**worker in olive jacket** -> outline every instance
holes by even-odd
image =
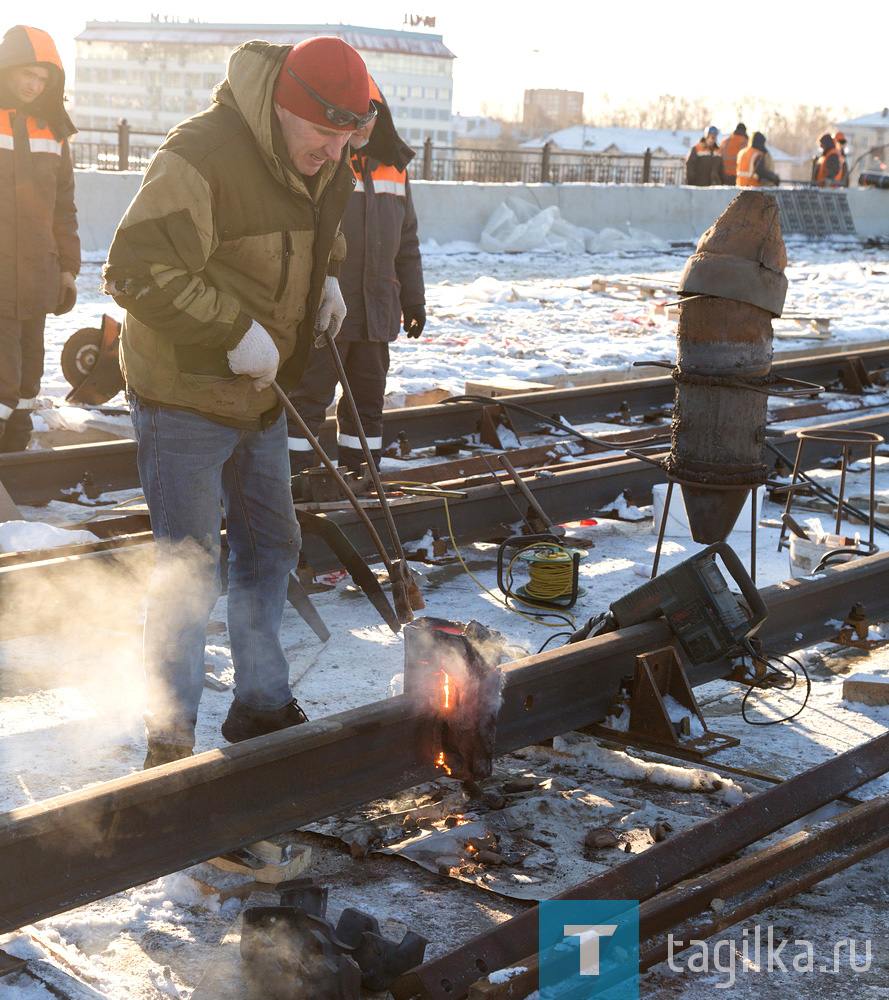
[[[396,339],[402,326],[408,337],[419,338],[426,323],[424,282],[417,232],[417,219],[406,169],[414,153],[396,131],[388,105],[372,79],[369,91],[378,116],[353,135],[351,164],[357,184],[341,224],[348,250],[339,276],[348,312],[337,344],[372,456],[379,465],[382,442],[382,416],[389,359],[389,344]],[[312,350],[305,375],[290,399],[316,437],[335,392],[338,376],[330,350],[324,345]],[[338,463],[354,470],[365,460],[351,410],[342,395],[337,407]],[[289,428],[290,463],[294,472],[315,464],[312,447],[292,421]]]
[[[316,326],[336,335],[346,311],[335,275],[346,248],[337,226],[355,185],[348,159],[348,138],[372,118],[365,65],[356,51],[339,38],[319,36],[292,47],[251,40],[235,50],[209,108],[174,127],[156,154],[114,237],[105,269],[106,288],[126,311],[121,341],[121,360],[138,440],[138,464],[160,553],[146,615],[144,654],[149,693],[147,767],[192,754],[198,705],[204,685],[204,628],[219,592],[220,519],[224,506],[229,556],[227,611],[235,678],[234,699],[221,734],[232,743],[304,722],[306,717],[291,694],[288,664],[278,637],[290,572],[296,564],[301,540],[292,502],[283,408],[270,383],[293,389],[303,372]]]
[[[64,70],[53,40],[45,31],[18,24],[6,32],[0,45],[0,264],[0,452],[21,451],[27,447],[44,365],[44,327],[47,313],[61,314],[70,311],[76,303],[76,279],[81,264],[74,195],[74,178],[68,139],[76,131],[64,108]]]

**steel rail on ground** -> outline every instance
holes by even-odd
[[[34,553],[0,554],[0,606],[17,610],[0,618],[0,639],[55,630],[59,615],[83,602],[83,615],[100,614],[106,619],[133,617],[153,564],[154,550],[147,515],[129,515],[121,519],[126,536],[111,535],[101,541]],[[666,477],[659,467],[628,457],[617,449],[613,455],[599,455],[548,467],[540,478],[531,470],[521,471],[524,481],[554,523],[580,519],[595,513],[622,495],[635,506],[651,503],[651,487]],[[461,544],[490,538],[516,521],[516,509],[500,484],[492,482],[488,479],[466,489],[466,499],[450,501],[448,509],[456,538]],[[391,509],[401,538],[421,539],[430,527],[438,526],[443,536],[447,529],[443,500],[416,497],[393,501]],[[371,561],[377,557],[372,541],[352,510],[330,510],[324,515],[337,524],[362,557]],[[316,574],[339,568],[338,558],[319,538],[305,534],[303,552]],[[875,431],[889,435],[889,409],[819,426]],[[813,441],[807,454],[815,461],[832,453],[830,443]],[[796,440],[794,433],[786,432],[768,438],[789,453]],[[381,512],[371,506],[366,511],[379,530],[384,529]],[[112,532],[115,519],[90,523],[99,532]]]
[[[57,498],[61,489],[76,488],[86,472],[90,472],[100,492],[139,488],[134,441],[111,441],[85,445],[73,445],[52,449],[0,455],[0,480],[17,504],[36,504]],[[624,402],[637,414],[673,404],[675,384],[669,376],[658,376],[577,387],[511,394],[507,400],[534,409],[547,416],[557,411],[571,422],[594,421],[618,412]],[[474,433],[483,408],[479,402],[461,402],[384,410],[383,440],[386,445],[395,441],[402,430],[414,448],[427,447],[443,437],[452,438]],[[873,368],[889,364],[889,343],[870,347],[856,344],[842,350],[777,360],[772,367],[773,374],[822,383],[834,379],[853,355]],[[322,447],[333,450],[335,442],[335,421],[328,417],[319,436]],[[535,422],[525,414],[516,414],[515,421],[520,433],[527,433]]]
[[[401,696],[158,768],[29,805],[0,816],[0,851],[8,877],[0,881],[0,934],[262,839],[440,776],[441,772],[426,756],[428,721],[406,696]],[[637,655],[671,643],[671,635],[664,621],[656,621],[504,664],[503,700],[498,719],[495,753],[502,754],[604,718],[622,676],[632,672]],[[874,620],[889,613],[889,553],[842,566],[816,581],[791,581],[762,591],[770,612],[762,631],[766,647],[785,652],[828,637],[832,627],[826,623],[841,616],[853,602],[863,602]],[[690,681],[697,685],[729,672],[725,659],[689,670]],[[861,762],[830,798],[868,781],[874,765]],[[797,795],[801,785],[794,778],[773,790],[780,795]],[[533,951],[529,944],[516,957]],[[878,766],[885,768],[885,749]]]

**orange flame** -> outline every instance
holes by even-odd
[[[445,762],[444,751],[441,751],[438,756],[435,762],[436,766],[442,767],[449,776],[452,773],[451,770]]]

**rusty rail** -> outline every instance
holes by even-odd
[[[86,445],[60,447],[45,452],[35,451],[0,455],[0,479],[17,503],[41,503],[57,497],[60,489],[77,486],[85,471],[90,471],[102,492],[139,487],[134,441],[112,441]],[[601,384],[510,395],[507,399],[549,415],[556,410],[572,422],[602,419],[605,414],[617,413],[626,401],[635,414],[672,405],[676,385],[669,375]],[[384,410],[384,444],[395,441],[402,430],[415,448],[426,446],[445,435],[452,437],[474,432],[482,407],[478,402],[448,403],[446,412],[441,404]],[[870,347],[859,345],[833,353],[777,360],[771,368],[774,373],[823,383],[832,380],[848,361],[850,353],[873,368],[889,363],[889,345],[880,344]],[[333,451],[336,439],[334,418],[327,418],[318,436],[323,448]],[[518,416],[519,431],[526,434],[534,422],[526,416]]]
[[[423,756],[425,719],[406,697],[380,702],[285,731],[28,806],[0,816],[0,851],[6,871],[16,876],[0,880],[0,931],[13,929],[264,838],[434,778],[441,772]],[[656,621],[504,664],[504,687],[494,752],[499,755],[604,718],[621,677],[632,672],[637,654],[671,643],[667,623]],[[889,613],[889,553],[839,568],[823,579],[791,582],[762,591],[771,613],[763,631],[765,644],[784,651],[829,636],[827,621],[856,601],[865,602],[874,620]],[[828,793],[795,778],[762,794],[777,796],[764,801],[785,802],[798,796],[802,813],[861,784],[880,772],[887,758],[887,736],[878,765],[865,748],[821,766],[820,775],[839,775]],[[707,864],[698,842],[680,835],[664,843],[670,852],[687,852],[686,863]],[[729,664],[723,660],[689,670],[690,681],[696,685],[728,673]],[[489,958],[489,969],[508,965],[511,956],[497,951]],[[635,888],[623,879],[636,869],[621,867],[620,887]],[[519,958],[534,949],[527,941],[513,956]],[[733,817],[727,836],[742,828]],[[788,821],[775,810],[776,829]]]

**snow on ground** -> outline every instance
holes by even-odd
[[[675,323],[651,312],[649,301],[629,296],[623,299],[589,291],[591,277],[602,275],[656,275],[662,280],[676,281],[692,248],[682,247],[668,253],[641,249],[610,254],[493,254],[465,250],[450,254],[446,245],[424,255],[429,318],[423,338],[400,337],[392,346],[388,393],[391,397],[438,388],[462,394],[466,379],[482,380],[507,375],[528,380],[595,370],[630,368],[636,360],[675,358]],[[786,308],[831,318],[831,346],[889,338],[889,252],[790,242],[788,246],[790,288]],[[97,326],[103,311],[119,319],[122,313],[110,297],[101,294],[101,262],[88,262],[78,282],[80,301],[70,315],[48,318],[46,373],[41,391],[56,400],[69,392],[58,361],[61,347],[70,334],[82,327]],[[780,337],[775,350],[798,350],[813,346],[810,337]],[[781,333],[807,332],[791,324],[781,323]]]
[[[424,247],[430,320],[420,341],[401,338],[393,345],[389,391],[393,396],[439,387],[460,394],[466,381],[506,375],[527,379],[630,366],[637,359],[674,357],[675,324],[651,313],[645,299],[619,299],[588,290],[593,275],[655,275],[675,281],[691,248],[655,252],[641,248],[608,254],[486,254],[472,247]],[[0,939],[0,949],[31,959],[34,975],[0,978],[1,1000],[43,1000],[48,996],[243,1000],[235,921],[243,903],[213,889],[227,884],[211,866],[201,865],[72,911]],[[97,595],[95,620],[68,625],[56,635],[29,636],[0,643],[0,809],[9,810],[136,771],[144,754],[138,612],[107,622]],[[576,806],[607,799],[631,850],[645,849],[648,826],[660,816],[701,819],[761,785],[738,778],[715,782],[691,766],[597,748],[588,738],[569,738],[551,748],[531,748],[498,761],[498,776],[534,773]],[[832,997],[872,1000],[889,997],[889,957],[885,913],[886,858],[876,858],[724,934],[740,947],[742,929],[774,925],[783,936],[812,940],[820,961],[838,938],[872,939],[873,961],[868,972],[805,975],[738,971],[733,991],[744,999]],[[332,839],[304,831],[290,839],[313,846],[311,874],[331,887],[331,913],[350,905],[401,922],[430,938],[429,956],[441,954],[494,923],[521,911],[528,903],[483,889],[486,879],[459,881],[428,872],[403,858],[375,854],[356,862]],[[747,727],[738,714],[743,687],[721,680],[696,690],[711,729],[741,738],[741,747],[718,755],[719,761],[787,777],[886,730],[889,710],[842,702],[842,677],[848,672],[889,671],[889,654],[851,655],[823,646],[802,653],[814,680],[809,706],[793,720],[764,728]],[[295,692],[312,719],[384,698],[402,667],[402,640],[379,623],[364,597],[343,581],[312,599],[333,634],[323,645],[289,607],[282,631]],[[880,340],[889,337],[889,252],[790,242],[790,305],[831,319],[829,346]],[[633,523],[603,519],[574,529],[592,543],[581,571],[587,592],[573,611],[579,623],[640,583],[656,543],[650,519]],[[418,566],[429,615],[459,621],[478,620],[533,653],[556,631],[507,611],[457,566]],[[566,816],[563,833],[516,870],[526,900],[615,863],[608,850],[585,862],[576,839],[584,821]],[[85,266],[75,312],[48,322],[45,395],[57,404],[69,389],[60,372],[59,350],[70,333],[119,310],[99,289],[100,261]],[[217,683],[204,691],[197,734],[197,751],[215,749],[230,699],[231,667],[222,597],[214,611],[206,659]],[[642,997],[711,1000],[729,974],[691,971],[660,968],[643,978]],[[787,552],[777,553],[774,527],[757,533],[759,585],[789,576]],[[801,684],[793,692],[753,695],[748,712],[761,722],[780,719],[800,706]],[[496,593],[495,547],[479,543],[462,549],[469,569],[486,588]],[[84,507],[56,503],[24,512],[29,521],[83,521]],[[666,569],[698,549],[688,538],[668,537],[661,565]],[[749,557],[750,533],[737,532],[729,539],[743,560]],[[811,338],[775,339],[778,350],[812,347]],[[877,490],[889,496],[889,473],[882,462]],[[859,795],[889,794],[885,778]],[[774,521],[781,511],[766,502],[762,518]],[[534,813],[524,799],[513,806]]]

